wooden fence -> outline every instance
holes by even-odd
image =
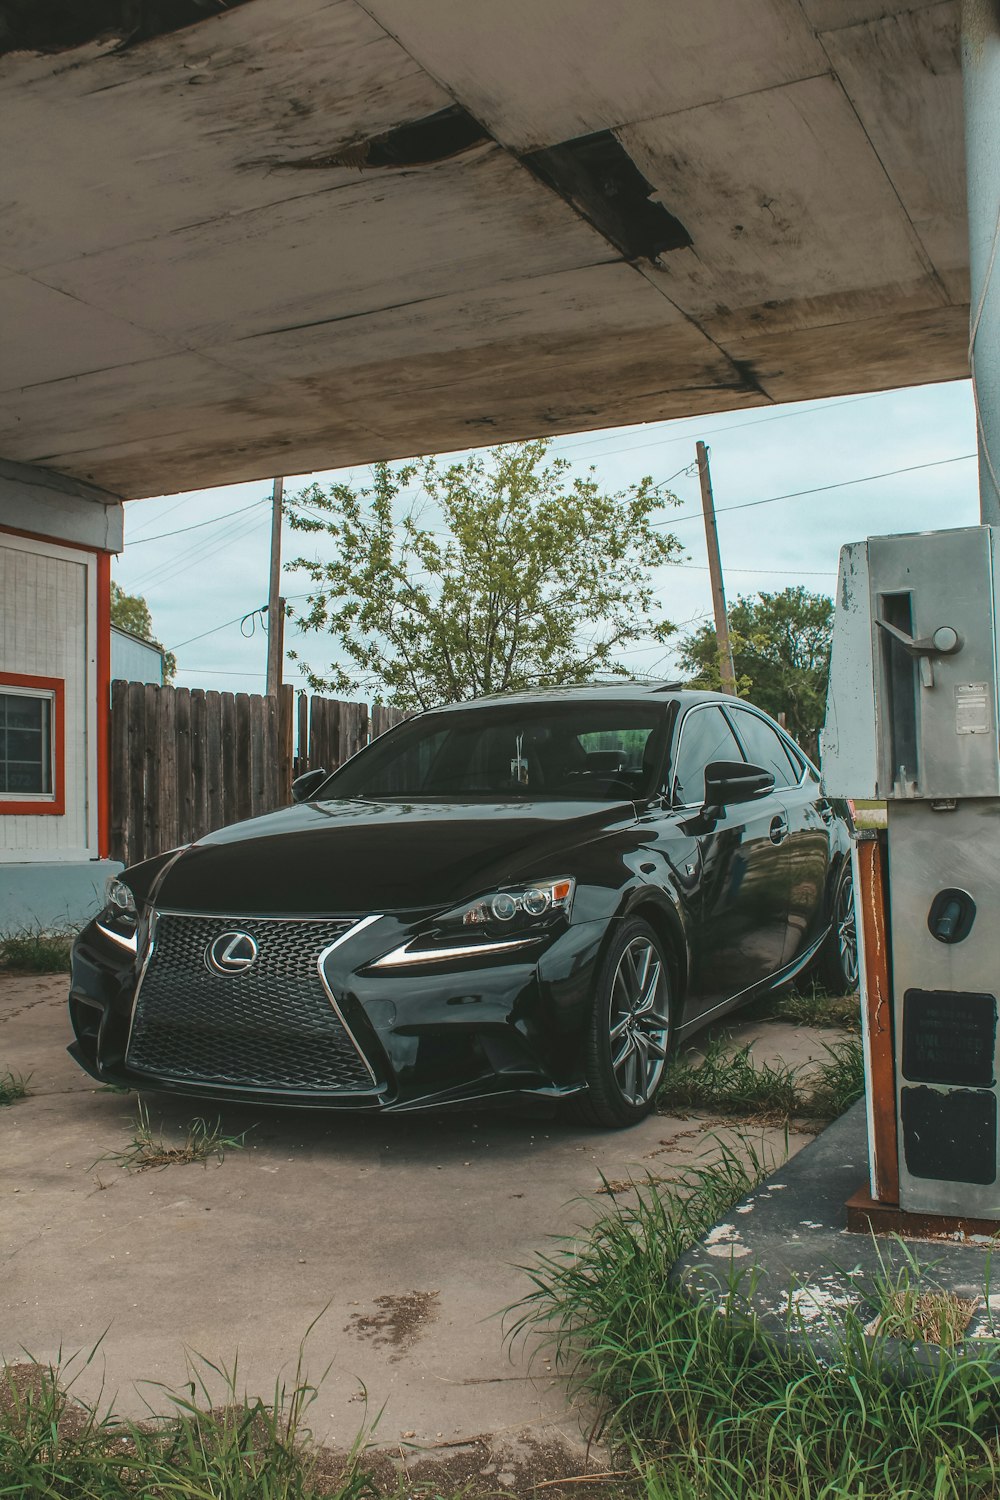
[[[283,687],[277,698],[117,681],[112,684],[110,744],[111,856],[129,865],[192,840],[217,828],[290,804],[292,776],[319,766],[332,770],[403,716],[399,710],[300,695],[296,704],[292,687]]]

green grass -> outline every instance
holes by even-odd
[[[666,1067],[657,1098],[659,1112],[672,1113],[687,1109],[710,1109],[722,1114],[736,1115],[762,1123],[786,1121],[799,1104],[795,1070],[781,1063],[776,1066],[754,1062],[749,1045],[731,1053],[726,1038],[718,1036],[711,1039],[703,1056],[693,1061],[677,1057]]]
[[[997,1500],[1000,1495],[1000,1387],[987,1350],[958,1357],[943,1347],[936,1367],[922,1369],[905,1349],[886,1350],[887,1330],[864,1334],[870,1314],[862,1307],[842,1309],[819,1334],[837,1333],[838,1355],[814,1339],[780,1340],[756,1321],[736,1272],[720,1311],[671,1284],[673,1262],[753,1185],[760,1165],[730,1149],[719,1163],[689,1174],[679,1193],[661,1197],[652,1181],[629,1203],[614,1202],[582,1237],[560,1239],[527,1270],[534,1288],[516,1310],[510,1332],[539,1336],[580,1397],[596,1411],[617,1463],[630,1462],[648,1500],[952,1500]]]
[[[25,929],[0,938],[0,972],[32,974],[57,974],[68,973],[70,968],[70,949],[73,939],[73,934],[48,932],[41,929]]]
[[[30,1076],[15,1074],[8,1070],[0,1072],[0,1107],[9,1105],[27,1096]]]
[[[270,1402],[238,1394],[235,1374],[207,1361],[195,1361],[185,1394],[166,1393],[173,1413],[167,1418],[137,1424],[75,1399],[65,1369],[30,1362],[6,1367],[0,1375],[0,1496],[29,1500],[233,1500],[361,1500],[378,1493],[361,1462],[363,1447],[360,1439],[335,1478],[324,1478],[303,1419],[318,1392],[301,1378],[301,1362],[289,1389],[279,1383]]]
[[[794,990],[768,995],[750,1005],[741,1014],[743,1019],[765,1021],[784,1021],[797,1025],[818,1028],[835,1028],[858,1032],[861,1024],[860,1003],[858,994],[830,996],[821,986],[813,984],[808,990],[801,992]]]
[[[860,1043],[852,1037],[825,1048],[827,1059],[820,1064],[795,1068],[781,1062],[774,1064],[754,1060],[749,1045],[732,1052],[724,1035],[711,1038],[703,1057],[674,1059],[666,1068],[657,1098],[657,1110],[667,1114],[690,1109],[709,1110],[757,1124],[784,1124],[794,1116],[829,1120],[841,1114],[863,1094],[863,1067]]]
[[[871,1298],[876,1314],[875,1325],[880,1335],[909,1343],[924,1342],[951,1349],[959,1343],[979,1305],[978,1299],[962,1298],[952,1291],[939,1288],[929,1283],[928,1277],[933,1269],[923,1267],[903,1241],[894,1235],[895,1246],[902,1257],[901,1264],[892,1269],[876,1243],[879,1265],[874,1281]]]
[[[140,1099],[135,1127],[130,1141],[120,1150],[106,1153],[93,1163],[94,1167],[105,1162],[112,1162],[125,1170],[135,1172],[180,1164],[205,1163],[214,1157],[221,1164],[227,1151],[243,1148],[246,1131],[235,1137],[222,1133],[220,1122],[211,1123],[199,1118],[193,1120],[187,1125],[184,1137],[175,1144],[166,1141],[151,1128],[147,1110]]]
[[[818,1118],[836,1119],[864,1095],[864,1071],[862,1047],[856,1039],[851,1038],[827,1047],[828,1060],[807,1072],[803,1097],[807,1107],[805,1112]]]

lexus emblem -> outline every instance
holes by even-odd
[[[237,931],[228,931],[218,936],[205,950],[205,961],[208,968],[217,974],[224,976],[234,976],[247,970],[255,962],[258,952],[257,942],[249,934]]]

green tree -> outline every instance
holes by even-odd
[[[824,720],[834,612],[833,600],[824,595],[812,593],[799,585],[777,592],[739,598],[729,611],[730,635],[739,692],[774,717],[783,712],[789,733],[810,752],[815,752],[819,730]],[[715,627],[705,624],[681,640],[678,656],[683,669],[695,675],[691,685],[716,689],[721,686]]]
[[[110,615],[112,624],[137,636],[163,651],[162,644],[154,637],[150,610],[144,597],[127,593],[115,580],[111,581],[111,608]],[[175,678],[177,662],[173,653],[164,651],[164,681],[169,683]]]
[[[424,707],[527,686],[585,681],[597,674],[628,675],[617,653],[641,638],[665,642],[676,628],[662,617],[651,578],[652,569],[675,558],[681,546],[655,519],[676,498],[659,494],[648,477],[624,493],[604,494],[592,474],[573,478],[567,461],[549,457],[546,440],[497,447],[442,469],[432,458],[401,465],[374,464],[369,486],[313,486],[291,499],[286,509],[293,529],[322,534],[333,543],[333,560],[298,558],[290,565],[307,573],[315,589],[298,615],[302,630],[330,635],[341,660],[322,672],[302,668],[314,689],[370,694],[405,708]]]

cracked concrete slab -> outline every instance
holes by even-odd
[[[546,1358],[521,1342],[505,1345],[503,1311],[532,1289],[525,1268],[553,1234],[572,1234],[609,1203],[599,1192],[607,1182],[619,1193],[650,1176],[661,1183],[717,1147],[718,1119],[655,1116],[622,1133],[592,1131],[535,1111],[375,1118],[233,1108],[144,1095],[152,1128],[175,1142],[193,1115],[204,1114],[246,1143],[218,1160],[134,1173],[114,1161],[136,1127],[136,1097],[99,1088],[68,1059],[64,978],[0,978],[0,1067],[30,1076],[29,1097],[0,1112],[1,1353],[10,1360],[100,1349],[77,1387],[86,1398],[99,1390],[132,1415],[165,1404],[164,1390],[182,1384],[192,1352],[230,1365],[239,1356],[239,1380],[252,1392],[270,1395],[277,1375],[291,1379],[308,1328],[303,1367],[314,1381],[327,1372],[311,1421],[320,1440],[344,1446],[381,1411],[375,1441],[428,1452],[488,1434],[491,1453],[516,1439],[558,1444],[581,1459],[591,1414],[576,1409]],[[784,1131],[754,1132],[776,1163],[784,1153]]]

